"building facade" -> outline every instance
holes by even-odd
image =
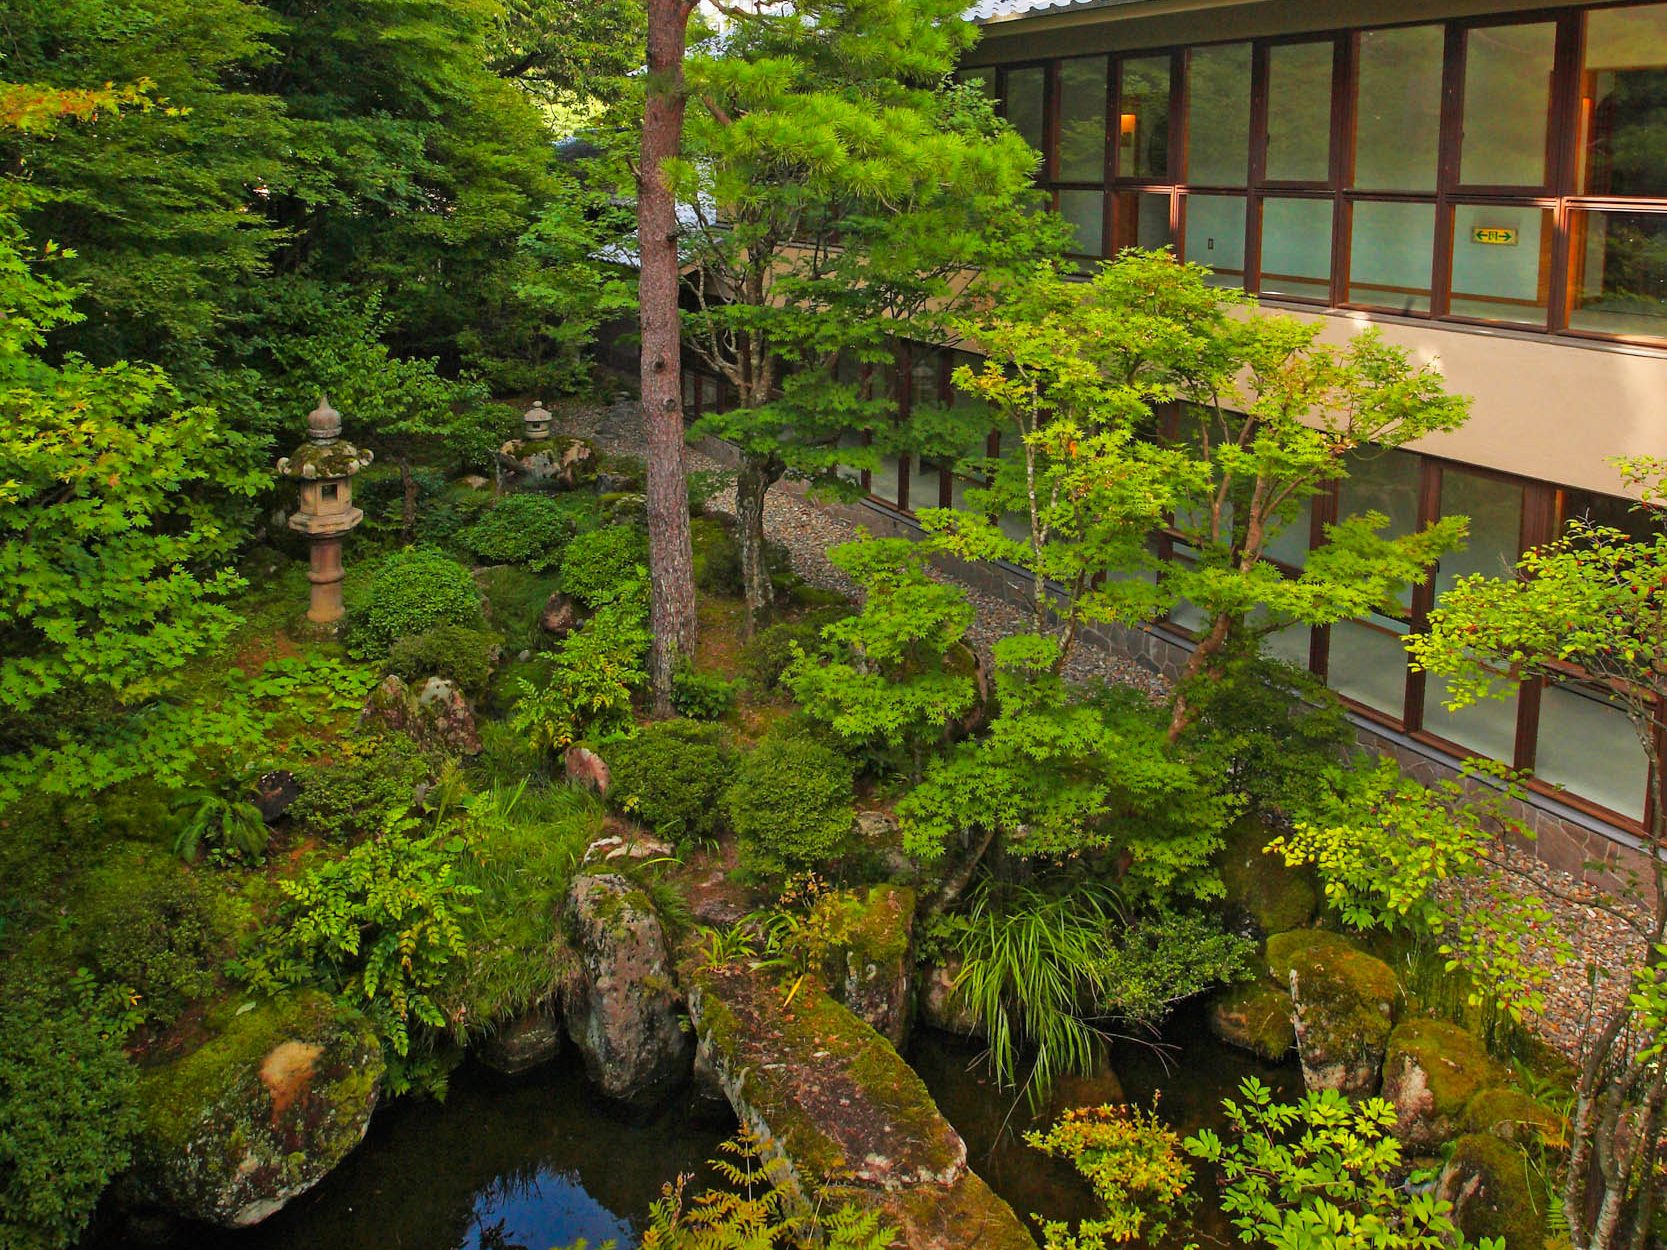
[[[1667,2],[1542,7],[1500,0],[983,0],[973,9],[985,32],[962,72],[1039,151],[1038,185],[1073,228],[1083,266],[1127,247],[1169,247],[1279,310],[1323,322],[1325,337],[1341,341],[1368,325],[1443,373],[1450,389],[1474,400],[1467,426],[1397,452],[1367,456],[1284,537],[1277,558],[1294,572],[1335,516],[1376,509],[1402,532],[1455,512],[1471,517],[1471,541],[1387,612],[1325,629],[1291,628],[1273,639],[1275,653],[1320,675],[1347,701],[1369,740],[1435,766],[1483,754],[1533,773],[1537,822],[1560,831],[1572,855],[1631,841],[1645,827],[1649,781],[1644,753],[1623,713],[1579,673],[1524,685],[1511,700],[1449,713],[1440,682],[1408,669],[1402,644],[1457,577],[1506,571],[1524,549],[1554,537],[1568,518],[1585,515],[1625,529],[1640,525],[1609,457],[1667,454]],[[950,466],[897,457],[864,477],[870,505],[904,529],[914,508],[957,503],[966,484]],[[893,381],[899,403],[955,401],[949,378],[958,353],[901,347]],[[1184,605],[1136,644],[1152,656],[1185,647],[1194,619]],[[690,381],[694,403],[719,401],[709,382]],[[1185,544],[1162,537],[1165,555],[1187,559]]]

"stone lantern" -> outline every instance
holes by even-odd
[[[522,441],[529,442],[547,441],[551,436],[553,416],[542,404],[542,400],[535,400],[534,405],[523,414],[524,435]]]
[[[584,439],[556,435],[553,429],[554,416],[538,399],[522,416],[523,436],[501,444],[497,457],[497,490],[520,489],[569,490],[590,485],[596,478],[598,469],[596,448]]]
[[[362,520],[363,512],[352,506],[351,478],[372,462],[373,452],[359,449],[341,439],[341,416],[325,400],[307,417],[308,440],[290,456],[277,461],[278,474],[299,480],[299,508],[289,519],[289,526],[309,539],[311,592],[308,619],[319,624],[331,624],[343,616],[342,582],[345,576],[341,554],[343,537]]]

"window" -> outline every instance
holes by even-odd
[[[1124,192],[1116,195],[1113,202],[1115,217],[1115,248],[1133,247],[1156,249],[1174,243],[1171,227],[1171,195],[1167,192]]]
[[[1641,7],[1595,10],[1588,15],[1581,92],[1581,158],[1578,192],[1587,195],[1620,196],[1667,196],[1667,5],[1655,4]]]
[[[1269,53],[1266,179],[1274,181],[1325,182],[1330,177],[1333,42],[1276,45]]]
[[[322,486],[322,498],[326,501],[336,501],[339,496],[339,484],[335,483],[329,483]]]
[[[1489,26],[1469,30],[1466,40],[1460,182],[1467,186],[1540,187],[1546,183],[1547,130],[1556,34],[1555,22],[1543,22],[1523,25]]]
[[[1567,788],[1572,793],[1639,821],[1643,820],[1649,776],[1648,759],[1623,709],[1610,699],[1606,690],[1594,683],[1569,680],[1549,683],[1541,694],[1534,772],[1540,780]]]
[[[1400,720],[1404,713],[1407,677],[1407,656],[1403,639],[1410,628],[1404,621],[1374,613],[1365,621],[1343,621],[1330,627],[1328,684],[1340,694],[1365,706]]]
[[[1328,199],[1267,198],[1262,205],[1262,241],[1260,290],[1262,294],[1324,300],[1329,297],[1332,253],[1333,200]]]
[[[1456,316],[1545,325],[1549,303],[1552,230],[1552,212],[1533,207],[1460,205],[1455,208],[1449,313]]]
[[[1667,337],[1667,214],[1578,210],[1571,213],[1569,325],[1574,330],[1624,336]]]
[[[1066,59],[1060,66],[1059,144],[1058,179],[1064,182],[1104,182],[1106,156],[1107,62],[1104,57]]]
[[[1184,259],[1208,266],[1216,272],[1212,284],[1241,288],[1244,282],[1246,199],[1242,196],[1206,195],[1193,194],[1185,198],[1186,225]]]
[[[1059,213],[1075,229],[1070,251],[1081,256],[1098,257],[1104,253],[1103,238],[1105,195],[1101,190],[1088,191],[1067,189],[1059,191]]]
[[[1248,183],[1251,98],[1251,48],[1249,43],[1193,49],[1188,60],[1189,106],[1186,181],[1199,186],[1244,187]]]
[[[1444,45],[1443,29],[1435,25],[1385,31],[1370,31],[1360,34],[1353,186],[1373,191],[1435,192],[1439,151]]]
[[[1008,70],[1005,76],[1005,116],[1023,138],[1039,151],[1044,150],[1045,131],[1046,73],[1044,67],[1034,66]]]
[[[1123,178],[1162,180],[1169,175],[1169,120],[1171,59],[1167,56],[1125,59],[1121,64],[1117,175]]]
[[[1434,204],[1358,200],[1352,206],[1348,303],[1409,312],[1424,312],[1430,309],[1435,215]]]

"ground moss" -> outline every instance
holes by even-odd
[[[1210,1007],[1209,1026],[1214,1035],[1227,1043],[1271,1061],[1279,1061],[1296,1043],[1290,994],[1262,981],[1251,981],[1228,987],[1219,994]]]
[[[1509,1141],[1523,1142],[1537,1137],[1547,1140],[1558,1140],[1565,1129],[1562,1117],[1537,1099],[1519,1090],[1506,1086],[1493,1085],[1478,1090],[1470,1099],[1464,1110],[1463,1123],[1466,1132],[1491,1134]]]

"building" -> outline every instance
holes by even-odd
[[[1439,770],[1477,753],[1535,772],[1534,813],[1546,857],[1569,869],[1635,843],[1648,814],[1646,758],[1623,714],[1578,675],[1525,686],[1513,700],[1449,713],[1436,683],[1408,670],[1401,642],[1455,577],[1506,571],[1523,549],[1551,538],[1569,516],[1589,515],[1624,528],[1638,524],[1608,456],[1667,453],[1667,3],[1543,6],[1498,0],[979,0],[972,12],[985,30],[963,73],[993,95],[1001,112],[1043,155],[1039,178],[1055,209],[1073,224],[1084,263],[1129,246],[1169,246],[1278,309],[1325,321],[1327,337],[1345,338],[1368,323],[1420,359],[1438,361],[1453,391],[1474,397],[1473,417],[1462,431],[1364,462],[1286,541],[1281,559],[1298,566],[1329,516],[1375,508],[1404,529],[1456,511],[1472,518],[1471,542],[1388,615],[1276,637],[1277,653],[1322,675],[1349,703],[1368,741]],[[948,468],[901,458],[866,476],[870,507],[906,529],[911,509],[955,502],[963,485]],[[897,373],[898,400],[948,400],[952,355],[903,349]],[[1162,665],[1186,646],[1190,621],[1184,609],[1129,643]]]

